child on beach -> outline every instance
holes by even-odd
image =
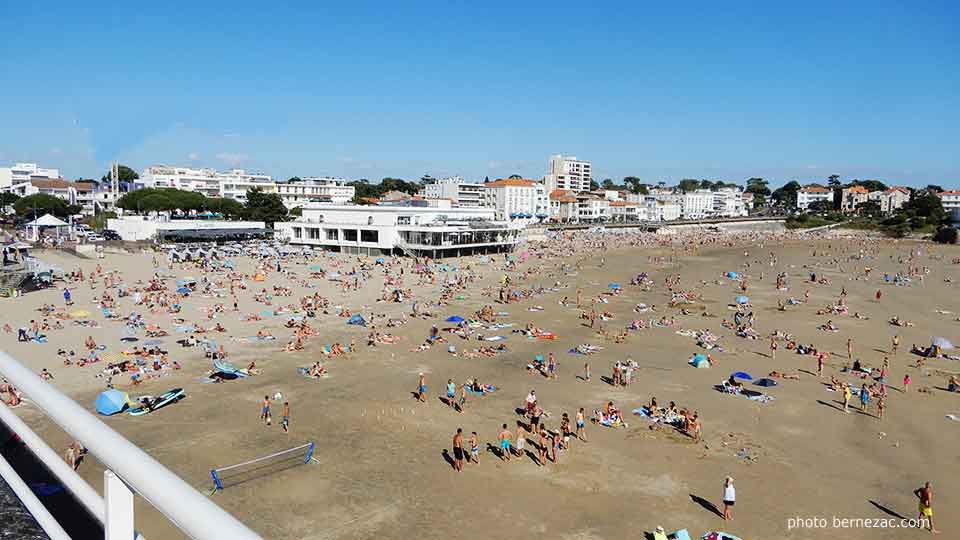
[[[284,432],[287,433],[289,432],[289,403],[285,401],[283,405],[282,420],[281,424]]]
[[[260,418],[261,420],[265,420],[266,425],[271,425],[270,400],[269,396],[265,395],[263,400]]]

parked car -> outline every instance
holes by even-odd
[[[121,236],[115,231],[107,229],[107,230],[102,231],[102,235],[105,240],[122,240]]]
[[[89,242],[101,242],[105,240],[105,238],[95,233],[91,233],[86,236],[86,241]]]

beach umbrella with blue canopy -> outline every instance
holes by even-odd
[[[608,284],[608,288],[613,290],[617,290],[621,289],[621,285],[620,284],[616,282],[613,282]]]
[[[450,322],[457,323],[464,322],[465,319],[457,315],[453,315],[455,316],[451,316],[446,319],[446,322]]]
[[[378,264],[383,264],[385,263],[385,259],[382,257],[380,257],[375,259],[375,263]]]
[[[709,368],[710,366],[709,361],[706,355],[698,353],[691,358],[689,362],[693,367],[698,368]]]
[[[753,380],[753,377],[749,374],[745,372],[741,371],[736,371],[738,372],[734,372],[731,376],[734,378],[748,380]]]
[[[745,304],[749,302],[749,298],[747,296],[743,295],[739,295],[737,296],[736,296],[735,300],[737,304]]]
[[[127,393],[114,389],[109,389],[98,395],[95,404],[96,410],[99,414],[109,416],[123,411],[129,405],[129,398]]]
[[[186,287],[181,287],[177,289],[177,292],[181,294],[188,294],[193,291],[190,289]]]
[[[726,277],[730,278],[731,279],[736,279],[738,276],[737,272],[731,271],[730,271],[726,273]]]

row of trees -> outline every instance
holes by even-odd
[[[279,195],[274,193],[265,193],[259,188],[249,189],[246,194],[246,204],[232,199],[207,197],[200,193],[168,188],[145,188],[124,194],[117,202],[116,206],[130,212],[143,213],[162,211],[209,212],[222,214],[226,219],[245,219],[257,221],[264,221],[270,224],[284,220],[289,214]]]

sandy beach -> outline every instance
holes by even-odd
[[[586,539],[643,538],[643,531],[688,529],[692,537],[716,529],[749,539],[809,538],[892,539],[927,537],[927,531],[837,524],[833,518],[898,519],[917,517],[916,489],[932,481],[936,526],[944,539],[960,535],[960,519],[949,511],[960,504],[960,420],[960,394],[946,391],[949,374],[960,372],[960,361],[928,357],[920,368],[910,345],[928,347],[935,335],[960,343],[957,247],[887,239],[748,235],[721,237],[710,233],[643,240],[588,235],[529,248],[530,256],[507,268],[504,256],[441,261],[419,276],[410,258],[375,264],[372,258],[320,253],[312,260],[281,260],[282,272],[248,257],[236,257],[238,311],[233,310],[227,274],[178,263],[169,268],[162,254],[108,254],[104,260],[81,259],[48,251],[36,255],[69,271],[117,270],[126,289],[137,289],[159,271],[170,295],[178,278],[208,279],[220,295],[199,290],[182,299],[181,313],[152,312],[102,282],[68,283],[74,305],[64,308],[63,285],[0,302],[13,332],[0,333],[0,347],[35,370],[49,369],[53,384],[90,410],[109,379],[101,374],[106,362],[64,366],[59,348],[85,356],[88,335],[116,355],[148,339],[141,328],[134,343],[124,343],[125,324],[103,318],[99,302],[106,289],[114,295],[118,316],[137,312],[170,335],[159,339],[171,365],[133,385],[129,373],[114,375],[111,384],[134,397],[182,387],[187,398],[149,414],[101,418],[201,491],[211,490],[210,470],[315,440],[317,463],[258,474],[211,497],[245,523],[269,539],[499,537]],[[495,450],[502,423],[514,433],[527,395],[534,389],[548,428],[558,429],[562,413],[587,412],[586,442],[573,439],[557,460],[539,466],[534,453],[502,461]],[[213,366],[201,347],[180,347],[175,318],[209,326],[220,323],[227,331],[207,333],[239,368],[255,361],[258,375],[213,384],[207,375]],[[864,368],[881,368],[887,358],[884,418],[873,400],[864,414],[856,397],[845,415],[842,393],[828,389],[833,376],[858,388],[876,379],[840,371],[858,359]],[[284,325],[296,312],[243,321],[240,317],[291,305],[316,292],[330,303],[307,320],[314,333],[299,352],[283,351],[296,330]],[[632,413],[652,400],[698,413],[702,440]],[[45,304],[91,315],[62,320],[63,328],[46,330],[47,343],[17,342],[17,328],[45,317],[36,310]],[[774,377],[775,387],[744,386],[775,398],[764,403],[714,388],[739,370],[761,379],[775,371],[800,378]],[[457,428],[480,437],[480,462],[454,471],[452,440]],[[445,330],[454,314],[469,320],[489,305],[504,329],[474,328],[468,341]],[[458,385],[469,379],[498,387],[485,396],[470,395],[461,413],[444,403],[447,379]],[[175,528],[138,499],[137,527],[150,539],[178,537]],[[57,450],[70,440],[29,402],[16,409]],[[734,319],[738,294],[750,297],[742,316],[753,315],[752,340],[721,324]],[[621,412],[625,427],[604,427],[588,419],[611,400]],[[721,520],[723,479],[733,476],[738,492],[731,522]],[[95,488],[102,489],[102,468],[91,455],[78,470]],[[629,385],[611,385],[614,363],[636,361]],[[527,368],[537,355],[559,362],[555,380]],[[829,352],[822,378],[817,376],[817,357],[788,348],[790,342]],[[262,399],[280,392],[271,427],[258,420]],[[434,306],[446,280],[464,279],[446,306]],[[356,351],[329,357],[320,353],[325,344],[354,344]],[[373,321],[377,329],[347,324],[342,308]],[[462,352],[503,344],[507,352],[470,358]],[[328,374],[316,380],[297,372],[319,360]],[[413,293],[402,302],[376,301],[396,287]],[[714,366],[696,370],[687,361],[695,354],[709,354]],[[290,296],[274,295],[268,306],[254,294],[288,286]],[[372,331],[396,336],[399,342],[366,345]],[[445,341],[418,352],[435,324]],[[290,403],[290,432],[284,433],[279,423],[283,400]],[[344,282],[312,276],[316,267],[344,274]],[[556,339],[532,339],[518,332],[531,325]],[[518,290],[528,297],[500,304],[499,291]],[[415,398],[420,372],[428,384],[425,404]],[[356,290],[343,291],[353,269],[363,273]],[[588,355],[569,352],[586,343],[603,349]],[[620,342],[614,337],[636,321],[644,323]],[[613,316],[590,328],[590,311]],[[277,337],[271,341],[245,340],[259,331]],[[771,335],[778,331],[791,337],[779,339],[772,359]],[[413,301],[431,317],[411,318]],[[710,331],[706,350],[692,332]],[[73,325],[75,319],[97,321],[96,328]],[[403,284],[384,287],[385,276],[401,278]],[[476,335],[503,335],[503,341],[478,340]],[[824,518],[822,528],[796,518]],[[682,293],[683,303],[671,307],[672,293]],[[901,339],[897,355],[890,350],[894,335]],[[387,320],[403,318],[406,324],[388,328]],[[891,325],[891,316],[910,322],[910,326]],[[590,363],[591,380],[583,381],[584,363]],[[209,319],[207,310],[221,304],[224,308]],[[902,382],[906,374],[913,380],[906,393]],[[837,331],[821,330],[831,320]]]

